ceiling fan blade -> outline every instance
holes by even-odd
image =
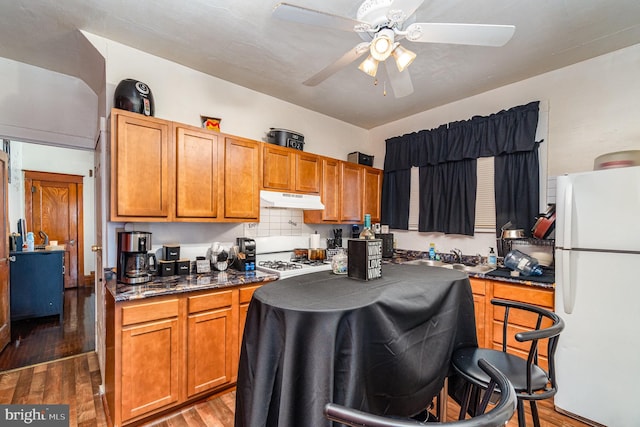
[[[369,50],[370,42],[362,42],[346,53],[340,58],[310,78],[303,82],[304,85],[309,86],[315,86],[323,81],[338,71],[356,60]]]
[[[406,69],[402,72],[400,72],[392,59],[388,61],[385,61],[385,67],[388,79],[394,93],[395,98],[401,98],[411,94],[414,90],[410,74]]]
[[[345,31],[354,31],[354,27],[363,23],[354,19],[340,16],[284,2],[280,2],[273,8],[272,16],[278,19],[317,26],[332,28]]]
[[[406,29],[406,34],[405,38],[410,41],[419,42],[457,44],[487,46],[492,46],[497,47],[505,45],[511,38],[515,31],[515,26],[511,25],[464,24],[444,23],[415,23],[410,25]]]
[[[394,0],[386,14],[387,18],[392,22],[401,23],[403,22],[416,12],[416,11],[424,2],[424,0]]]

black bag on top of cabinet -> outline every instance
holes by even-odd
[[[120,82],[116,88],[114,96],[114,104],[115,108],[121,109],[149,116],[154,116],[154,102],[151,90],[145,83],[132,79],[125,79]]]

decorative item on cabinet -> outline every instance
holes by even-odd
[[[221,131],[220,124],[222,119],[221,118],[217,118],[201,115],[200,117],[201,119],[202,127],[209,130],[213,130],[219,132]]]

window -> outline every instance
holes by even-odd
[[[489,231],[494,232],[496,228],[495,205],[494,178],[494,161],[493,157],[477,158],[477,181],[476,208],[475,227],[476,231]],[[411,185],[409,215],[409,230],[417,231],[419,218],[419,168],[415,167],[411,169]]]

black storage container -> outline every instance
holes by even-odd
[[[382,239],[382,258],[393,258],[393,253],[394,235],[391,233],[376,233],[375,236],[376,239]]]
[[[178,245],[163,245],[163,259],[166,260],[175,260],[173,261],[180,259],[180,246]]]
[[[353,152],[348,154],[348,161],[351,162],[360,164],[368,166],[373,166],[373,164],[374,156],[365,154],[358,152]]]
[[[179,275],[189,275],[190,273],[190,260],[188,259],[180,259],[175,262],[175,273]]]
[[[348,277],[366,281],[382,277],[382,241],[379,239],[350,239],[348,242]]]
[[[270,128],[270,130],[267,134],[267,142],[273,144],[291,148],[297,149],[302,151],[304,144],[304,137],[302,134],[292,131],[284,129]]]
[[[175,269],[176,265],[176,261],[174,260],[166,261],[168,260],[159,260],[158,263],[159,264],[158,271],[160,276],[171,276],[176,274]]]

